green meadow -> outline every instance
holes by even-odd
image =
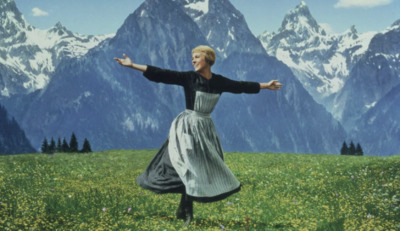
[[[142,189],[136,183],[135,179],[146,167],[157,150],[119,150],[81,154],[36,154],[0,156],[0,230],[202,230],[358,230],[400,230],[400,156],[382,157],[294,154],[254,153],[225,153],[226,163],[242,184],[242,191],[222,201],[207,204],[195,203],[194,208],[195,221],[187,228],[181,228],[184,221],[175,219],[175,213],[181,195],[173,194],[158,195]]]

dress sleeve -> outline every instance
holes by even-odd
[[[186,76],[185,72],[174,71],[166,69],[159,68],[154,66],[148,65],[146,70],[143,74],[145,77],[151,81],[164,83],[167,84],[171,84],[184,86],[187,80],[187,76]]]
[[[260,92],[260,85],[258,82],[244,81],[237,81],[221,76],[220,75],[220,80],[218,85],[220,85],[222,92],[239,93],[251,93],[255,94]]]

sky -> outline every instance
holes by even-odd
[[[60,22],[70,31],[81,34],[88,35],[113,34],[117,31],[129,14],[133,13],[145,0],[70,0],[66,1],[44,0],[15,0],[18,8],[21,11],[28,23],[40,29],[47,29]],[[342,33],[354,25],[359,33],[374,31],[382,31],[391,25],[400,18],[400,0],[304,0],[314,18],[329,31],[332,33]],[[300,4],[301,0],[230,0],[233,5],[243,14],[249,27],[253,34],[257,36],[266,31],[273,32],[277,32],[286,13]]]

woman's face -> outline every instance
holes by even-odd
[[[206,63],[205,54],[201,52],[194,52],[196,53],[192,53],[192,64],[196,72],[202,72],[200,71],[204,70],[209,67],[209,63],[207,61]]]

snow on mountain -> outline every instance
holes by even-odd
[[[266,32],[258,37],[269,54],[276,57],[290,67],[300,81],[313,97],[318,102],[322,104],[331,112],[335,115],[332,100],[332,96],[339,91],[344,85],[353,66],[367,50],[370,40],[376,33],[373,32],[369,33],[359,34],[353,25],[350,29],[342,34],[334,35],[328,34],[317,22],[313,17],[306,3],[302,1],[295,9],[291,10],[286,14],[281,26],[277,33]]]
[[[31,30],[34,28],[28,24],[25,20],[23,16],[19,11],[16,6],[13,0],[4,0],[0,2],[0,33],[2,40],[1,45],[11,44],[15,41],[13,40],[23,36],[20,31],[27,30]]]
[[[0,81],[0,96],[10,97],[15,94],[26,94],[45,87],[49,83],[51,76],[59,63],[66,59],[85,55],[89,49],[93,48],[105,39],[112,37],[114,35],[98,36],[86,36],[73,33],[69,31],[59,23],[50,29],[44,30],[37,29],[27,23],[25,19],[16,6],[14,0],[7,0],[0,3],[0,63],[12,71],[7,73],[7,78],[12,80],[13,84],[4,85],[8,80]],[[3,73],[1,78],[5,78]]]
[[[351,130],[355,123],[359,119],[369,110],[379,103],[382,98],[396,86],[400,83],[400,47],[399,43],[400,35],[400,26],[396,23],[382,32],[375,35],[370,42],[367,50],[352,68],[345,86],[335,96],[333,100],[335,106],[337,105],[336,111],[339,118],[345,126],[347,130]]]
[[[205,0],[195,1],[191,0],[193,1],[186,1],[187,3],[188,4],[184,6],[187,10],[187,11],[190,15],[195,21],[199,21],[201,17],[208,13],[209,9],[209,0]]]

